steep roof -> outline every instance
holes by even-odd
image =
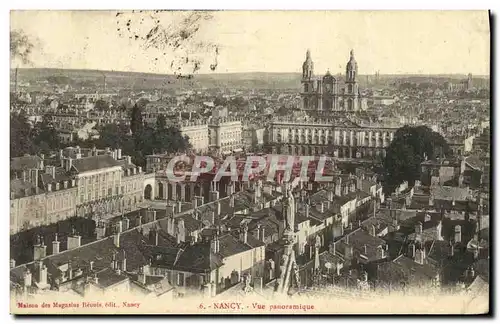
[[[41,157],[29,155],[31,156],[27,156],[17,157],[11,158],[10,165],[10,169],[18,171],[32,169],[36,169],[40,166],[39,165],[42,160]]]
[[[111,156],[109,155],[100,155],[96,156],[87,157],[79,159],[73,161],[73,167],[80,173],[113,167],[121,165]]]

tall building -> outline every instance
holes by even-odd
[[[318,77],[314,76],[314,65],[309,49],[306,53],[306,59],[302,66],[302,90],[301,94],[302,100],[302,109],[307,110],[336,111],[343,111],[350,112],[362,110],[366,110],[367,106],[365,99],[361,97],[358,81],[358,65],[355,59],[353,49],[350,53],[350,58],[346,66],[346,74],[343,88],[338,80],[329,71],[322,77]]]

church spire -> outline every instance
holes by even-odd
[[[346,66],[346,81],[349,82],[355,82],[356,79],[358,66],[356,61],[354,57],[354,51],[355,50],[351,49],[350,54],[350,58]]]
[[[306,59],[303,64],[302,68],[303,72],[303,79],[311,79],[313,75],[314,65],[311,57],[311,53],[309,49],[306,52]]]

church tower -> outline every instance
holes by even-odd
[[[306,53],[306,59],[303,63],[302,68],[302,87],[303,85],[302,94],[303,109],[309,110],[310,109],[316,109],[318,105],[316,96],[314,74],[314,64],[312,60],[309,48]]]
[[[350,58],[346,66],[346,74],[344,94],[344,110],[349,111],[357,111],[359,108],[359,88],[357,80],[358,68],[357,62],[354,57],[354,52],[352,49],[350,52]]]
[[[303,74],[303,80],[308,80],[312,79],[314,72],[314,64],[311,58],[311,54],[309,48],[306,53],[306,59],[303,64],[302,68]]]

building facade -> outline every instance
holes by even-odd
[[[360,126],[352,122],[347,121],[343,123],[339,123],[326,119],[325,120],[305,121],[276,120],[270,123],[268,144],[273,153],[278,154],[296,154],[300,155],[315,154],[332,154],[336,157],[343,158],[371,158],[381,156],[385,156],[385,150],[393,139],[396,128],[383,128],[375,126]]]
[[[350,58],[346,66],[346,75],[342,86],[339,80],[328,72],[322,77],[318,77],[314,76],[314,64],[312,60],[309,49],[306,54],[306,59],[302,67],[302,90],[301,94],[302,100],[302,109],[307,110],[332,111],[352,111],[367,110],[367,103],[366,99],[361,97],[358,81],[358,65],[354,57],[354,53],[351,49]]]
[[[207,123],[195,122],[187,122],[181,126],[181,132],[182,136],[189,136],[189,141],[192,146],[193,150],[198,153],[202,153],[207,151],[209,146],[209,131]]]
[[[236,120],[223,118],[224,119],[219,119],[213,120],[208,124],[209,140],[209,144],[212,149],[220,153],[225,154],[230,154],[231,152],[241,150],[243,146],[242,133],[242,124],[240,120]]]

